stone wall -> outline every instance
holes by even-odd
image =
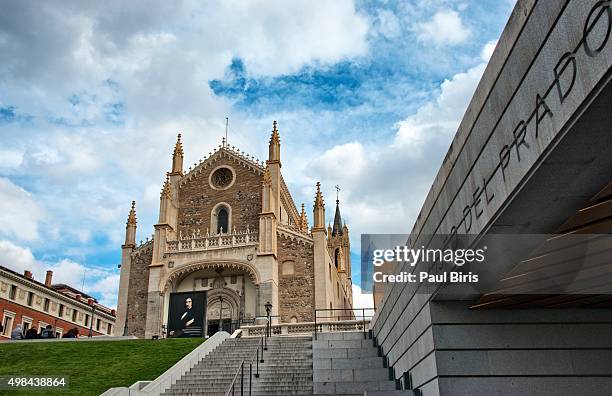
[[[290,238],[279,234],[278,238],[279,286],[279,297],[281,322],[290,322],[291,317],[295,316],[299,322],[305,322],[314,321],[314,269],[313,248],[313,244],[294,238]],[[283,274],[283,266],[289,261],[293,262],[293,274]]]
[[[259,214],[261,210],[261,189],[262,177],[259,172],[235,160],[221,156],[202,172],[194,175],[186,184],[180,186],[179,193],[179,210],[178,229],[184,235],[190,235],[198,229],[203,234],[210,228],[211,220],[211,212],[214,206],[220,202],[225,202],[231,206],[231,227],[241,232],[248,226],[252,230],[257,230],[259,226]],[[230,187],[224,190],[213,189],[209,183],[210,173],[221,165],[227,165],[235,170],[235,181]]]
[[[128,306],[127,321],[129,334],[144,338],[145,334],[147,310],[147,302],[149,275],[149,266],[152,261],[153,243],[151,241],[140,247],[136,248],[132,256],[131,270],[129,276],[129,287],[127,300]]]

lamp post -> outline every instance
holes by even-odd
[[[270,337],[271,335],[271,325],[270,320],[271,314],[272,304],[268,301],[264,306],[266,310],[268,322],[268,327],[267,336]]]
[[[92,301],[94,300],[90,300],[90,304],[92,309],[91,319],[89,331],[88,337],[92,338],[92,330],[94,318],[95,311],[96,307],[94,302]]]
[[[219,296],[220,305],[219,322],[219,331],[221,331],[223,330],[222,326],[222,322],[223,318],[222,319],[223,300],[223,296]]]

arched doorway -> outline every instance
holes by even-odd
[[[259,299],[259,274],[256,269],[247,262],[214,260],[191,263],[175,268],[163,282],[169,297],[165,299],[162,320],[166,321],[168,317],[168,302],[171,293],[206,291],[206,302],[204,332],[205,336],[210,336],[221,328],[230,333],[239,327],[241,323],[247,322],[251,323],[258,314],[257,307]]]
[[[240,294],[233,290],[220,285],[208,291],[207,301],[206,324],[206,333],[209,337],[220,330],[232,333],[235,329],[239,327],[239,320],[241,313],[241,298]]]

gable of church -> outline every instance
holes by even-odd
[[[178,227],[179,235],[186,236],[200,233],[214,235],[222,229],[223,233],[246,230],[247,226],[251,230],[257,230],[259,222],[259,214],[261,210],[261,190],[263,171],[252,163],[241,160],[221,149],[204,163],[183,177],[179,183],[178,200]]]

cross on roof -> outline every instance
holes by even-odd
[[[341,189],[339,185],[336,185],[334,186],[337,191],[337,202],[339,199],[339,191],[341,191]]]

